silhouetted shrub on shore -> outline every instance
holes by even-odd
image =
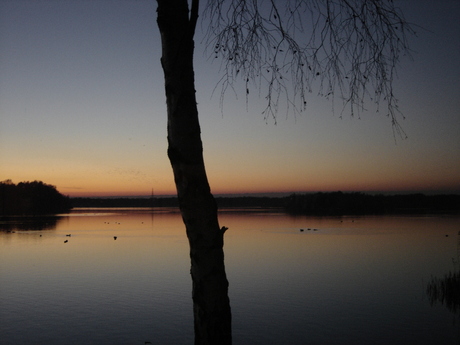
[[[433,277],[427,286],[426,292],[429,298],[431,305],[438,303],[446,306],[451,312],[460,314],[460,271],[456,272],[450,272],[442,278]]]
[[[68,212],[71,208],[70,198],[67,197],[58,192],[55,186],[44,183],[40,181],[26,182],[22,182],[15,184],[10,180],[0,182],[0,215],[37,215],[63,213]]]

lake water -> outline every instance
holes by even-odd
[[[431,305],[426,293],[426,287],[432,276],[441,277],[458,267],[460,239],[460,217],[451,216],[423,217],[293,217],[280,213],[255,211],[241,212],[228,210],[220,214],[220,225],[230,227],[225,236],[225,254],[232,314],[234,344],[460,344],[460,318],[440,303]],[[1,224],[0,243],[0,343],[4,345],[37,344],[99,344],[193,344],[193,330],[190,267],[187,241],[180,215],[172,209],[78,209],[57,219],[50,218],[38,223],[25,218]]]

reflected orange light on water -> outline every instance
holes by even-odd
[[[331,339],[323,339],[325,327],[335,330],[332,338],[342,338],[351,329],[365,329],[358,336],[370,343],[382,330],[382,319],[388,332],[400,332],[399,337],[419,335],[429,323],[437,320],[427,300],[423,300],[424,288],[423,280],[433,276],[442,276],[452,268],[452,259],[458,255],[458,217],[398,217],[392,216],[370,217],[294,217],[271,210],[244,212],[232,208],[220,211],[220,225],[228,227],[225,237],[225,260],[234,325],[234,338],[255,343],[263,334],[265,344],[277,337],[276,343],[284,343],[287,334],[293,334],[292,338],[307,340],[314,333],[318,343],[331,343]],[[133,331],[122,328],[126,338],[134,339],[139,332],[148,332],[148,339],[157,339],[160,333],[165,344],[187,323],[189,335],[193,333],[189,247],[184,226],[178,209],[75,209],[44,230],[30,230],[33,219],[21,218],[18,223],[0,223],[0,263],[2,275],[2,302],[9,316],[44,326],[55,337],[67,338],[67,329],[56,326],[62,315],[77,329],[75,337],[89,329],[97,334],[101,320],[107,323],[104,339],[113,335],[113,329],[133,322],[138,325]],[[412,323],[418,332],[402,328],[397,318],[403,313],[413,321],[423,315],[423,324]],[[427,335],[438,329],[437,337],[447,332],[437,328],[447,323],[441,320],[426,331]],[[41,336],[41,332],[33,331],[32,336]],[[17,336],[15,332],[9,332],[10,339]]]
[[[360,272],[366,271],[366,264],[379,259],[394,269],[418,253],[423,252],[429,257],[442,257],[442,253],[450,250],[452,243],[446,240],[445,234],[456,234],[456,224],[447,219],[424,217],[322,217],[290,217],[280,213],[255,212],[245,213],[223,210],[219,217],[220,225],[228,227],[225,237],[226,264],[230,274],[265,274],[266,269],[288,270],[302,275],[301,267],[312,273],[325,271],[340,274],[338,266],[348,265]],[[98,261],[97,266],[115,272],[117,265],[124,265],[162,267],[167,271],[169,265],[176,265],[185,269],[189,266],[188,245],[183,222],[176,208],[153,213],[148,209],[129,210],[123,209],[77,209],[57,222],[56,230],[44,230],[40,232],[18,230],[13,234],[0,236],[1,244],[8,244],[4,249],[12,253],[4,257],[14,266],[17,262],[34,261],[34,257],[43,251],[47,252],[46,264],[60,272],[64,271],[69,260],[78,259],[79,264],[89,267]],[[432,263],[427,258],[427,264],[437,271],[436,262]],[[120,261],[120,254],[125,258]]]
[[[286,279],[309,279],[340,276],[354,272],[358,277],[369,275],[368,279],[371,283],[375,275],[387,274],[384,271],[376,272],[371,269],[379,261],[389,272],[410,263],[412,258],[426,252],[427,258],[443,256],[441,253],[452,252],[452,241],[447,241],[444,232],[455,236],[457,230],[456,225],[450,220],[443,221],[438,218],[422,217],[417,219],[400,217],[341,217],[330,218],[310,217],[292,217],[264,214],[233,217],[229,214],[222,214],[220,218],[221,224],[230,227],[225,236],[226,252],[226,264],[231,275],[234,267],[238,267],[238,272],[233,272],[241,278],[243,271],[247,275],[246,279],[258,279],[257,276],[268,276],[266,270],[285,271]],[[430,267],[433,272],[439,271],[440,263],[427,259],[426,268]],[[241,237],[245,238],[244,242],[240,241]],[[265,224],[264,229],[259,225]]]

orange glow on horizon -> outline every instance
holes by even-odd
[[[345,163],[338,166],[325,166],[318,164],[301,165],[301,161],[297,166],[284,164],[278,168],[275,159],[269,161],[271,166],[260,164],[253,166],[235,165],[225,169],[220,168],[229,164],[209,164],[208,175],[211,191],[215,195],[273,194],[310,193],[340,191],[344,192],[385,193],[426,193],[433,194],[460,193],[460,184],[457,177],[443,169],[441,174],[437,175],[418,168],[411,168],[408,172],[386,166],[388,170],[377,168],[366,168],[354,169]],[[61,194],[72,197],[150,197],[152,193],[157,196],[176,196],[176,191],[170,166],[166,166],[163,170],[146,171],[142,175],[124,172],[115,174],[102,171],[84,171],[67,169],[48,171],[44,168],[35,170],[25,169],[18,172],[7,167],[1,180],[11,179],[15,183],[37,180],[55,186]]]

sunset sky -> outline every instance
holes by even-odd
[[[161,46],[156,21],[156,1],[130,1],[0,0],[0,181],[10,179],[15,182],[39,180],[56,186],[61,193],[72,196],[99,196],[150,195],[153,188],[156,195],[175,193],[172,171],[167,157],[166,116],[163,74],[160,64]],[[228,93],[222,110],[219,104],[219,91],[212,93],[219,79],[219,63],[205,55],[205,45],[201,40],[203,28],[198,27],[195,53],[197,92],[206,165],[212,190],[215,194],[240,193],[343,191],[460,193],[460,23],[460,0],[401,0],[395,2],[402,8],[408,21],[421,25],[424,29],[417,28],[418,37],[411,38],[414,59],[402,58],[395,87],[400,107],[406,118],[402,123],[408,139],[394,138],[390,121],[371,107],[358,119],[332,112],[330,103],[311,94],[307,111],[300,115],[279,113],[277,124],[263,119],[264,99],[251,98],[247,107],[244,93]]]

